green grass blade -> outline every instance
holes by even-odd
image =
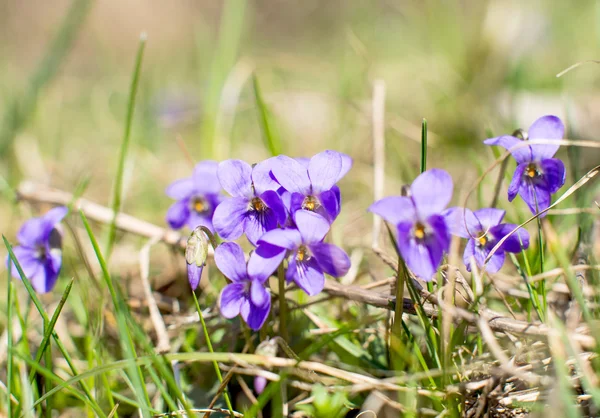
[[[421,141],[421,158],[420,171],[422,174],[425,170],[426,172],[427,158],[427,120],[423,118],[422,122]]]
[[[24,273],[13,251],[12,247],[4,235],[3,234],[2,238],[15,267],[16,267],[22,282],[24,284],[29,295],[36,308],[42,317],[44,325],[45,330],[47,325],[50,322],[48,316],[43,307],[37,295],[30,282]],[[52,336],[60,351],[68,365],[73,375],[79,375],[71,359],[71,357],[59,338],[55,331],[52,331]],[[85,382],[81,382],[82,387],[88,398],[89,403],[99,408]],[[24,326],[23,329],[27,329]]]
[[[54,331],[54,328],[64,305],[69,295],[74,282],[73,278],[67,286],[51,319],[47,327],[44,331],[44,336],[41,343],[36,356],[36,362],[40,362],[43,355],[49,343],[51,337]],[[35,377],[35,372],[33,369],[30,373],[29,380],[32,384]]]
[[[263,98],[262,92],[256,75],[253,75],[252,81],[255,100],[259,115],[259,121],[261,128],[263,139],[272,156],[278,155],[282,153],[282,145],[280,140],[274,131],[274,128],[270,122],[270,112]]]
[[[80,210],[80,215],[93,247],[95,253],[101,267],[104,279],[110,293],[115,310],[120,337],[121,347],[127,359],[136,359],[136,352],[127,322],[125,318],[125,305],[122,299],[119,298],[116,292],[104,258],[102,254],[97,241],[91,229],[84,213]],[[136,390],[136,395],[140,404],[150,406],[150,402],[143,378],[142,372],[140,368],[133,365],[128,367],[128,372],[131,377]]]
[[[11,397],[12,393],[13,363],[12,347],[13,347],[12,323],[13,295],[13,286],[11,274],[11,270],[12,264],[9,262],[7,272],[8,272],[7,281],[7,330],[6,328],[7,336],[7,375],[6,379],[7,381],[6,385],[7,391],[7,416],[12,416],[12,401]]]
[[[146,35],[144,32],[140,37],[140,41],[137,53],[130,89],[124,133],[121,146],[113,192],[112,204],[113,216],[109,228],[108,236],[105,253],[107,260],[109,259],[116,236],[116,217],[121,208],[124,168],[130,141],[131,128],[135,107],[136,98],[141,70],[142,61],[146,43]]]
[[[17,96],[7,104],[4,118],[0,133],[0,158],[3,158],[19,132],[25,125],[35,109],[39,95],[42,91],[56,75],[60,66],[74,42],[90,8],[92,0],[74,0],[45,54],[27,84],[28,88],[23,94]]]

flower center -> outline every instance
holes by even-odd
[[[44,245],[37,245],[36,248],[35,254],[35,258],[39,259],[40,260],[45,260],[47,257],[47,253],[46,249]]]
[[[534,163],[530,163],[526,169],[525,172],[526,176],[533,179],[541,175],[536,164]]]
[[[491,243],[494,239],[494,237],[488,232],[483,231],[479,231],[476,235],[475,242],[476,240],[476,245],[479,247],[484,247]]]
[[[310,257],[307,247],[303,245],[298,249],[296,256],[296,261],[303,261],[306,259],[307,261]]]
[[[318,200],[313,196],[308,196],[303,200],[302,205],[302,209],[308,210],[311,211],[315,211],[320,205]]]
[[[419,222],[418,221],[415,225],[414,229],[413,234],[416,239],[421,240],[425,238],[426,234],[426,227],[423,223]]]
[[[267,208],[267,207],[261,199],[257,197],[255,197],[251,200],[250,204],[251,208],[252,209],[257,212],[264,212]]]
[[[198,196],[197,196],[192,199],[191,204],[193,210],[199,214],[207,212],[210,210],[210,205],[207,200],[202,197]]]
[[[484,247],[488,242],[488,239],[486,235],[484,233],[480,232],[478,235],[480,236],[477,239],[478,246]]]

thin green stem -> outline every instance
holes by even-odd
[[[11,396],[12,392],[13,358],[12,348],[13,344],[12,331],[12,314],[13,304],[12,300],[13,296],[13,286],[11,276],[12,263],[8,263],[7,292],[7,379],[6,387],[7,389],[7,415],[8,417],[12,416],[12,401]]]
[[[213,348],[205,321],[197,298],[195,292],[192,291],[192,293],[195,304],[200,320],[208,350],[211,354],[215,354]],[[233,417],[233,407],[229,395],[227,387],[225,387],[223,391],[223,396],[226,403],[227,407]],[[221,384],[224,381],[220,369],[216,360],[212,361],[218,379]]]
[[[420,171],[422,174],[425,170],[426,172],[427,154],[427,120],[423,118],[422,122],[421,143],[421,158]]]
[[[391,364],[394,370],[402,370],[404,362],[401,351],[403,348],[402,339],[403,323],[402,319],[403,311],[404,289],[407,272],[406,271],[406,267],[401,257],[398,257],[398,269],[396,285],[396,300],[394,312],[394,320],[392,324],[390,338],[390,347],[392,352],[390,356]]]
[[[112,206],[113,214],[111,222],[109,226],[107,245],[105,253],[107,261],[109,260],[116,235],[116,219],[121,207],[121,203],[123,184],[123,178],[127,153],[129,147],[131,128],[135,106],[136,97],[141,70],[141,66],[146,42],[146,34],[144,33],[140,36],[140,41],[138,49],[130,89],[129,98],[124,133],[121,145],[120,153],[115,181],[113,193]]]
[[[287,327],[287,315],[288,317],[287,304],[285,298],[285,271],[282,263],[278,268],[279,300],[279,317],[280,321],[279,325],[280,331],[280,336],[287,342],[289,339]]]

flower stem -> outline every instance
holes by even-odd
[[[426,172],[427,149],[427,120],[423,118],[422,122],[421,143],[421,160],[420,171],[422,174],[425,170]]]
[[[393,370],[401,370],[403,367],[403,358],[401,352],[402,348],[402,341],[401,337],[403,329],[402,321],[404,292],[406,273],[406,268],[401,256],[398,259],[398,271],[396,285],[396,300],[394,314],[394,320],[391,327],[390,342],[391,353],[390,358],[392,364]]]
[[[211,342],[206,324],[204,320],[202,312],[197,298],[195,292],[192,291],[192,293],[196,308],[199,315],[205,339],[209,351],[212,355],[214,352],[213,347]],[[223,396],[228,409],[232,417],[233,415],[233,406],[232,406],[227,387],[225,387],[223,391]],[[218,379],[221,384],[223,382],[223,378],[220,369],[216,360],[213,360],[213,365]]]
[[[279,312],[280,322],[279,326],[280,330],[280,335],[283,340],[287,342],[289,338],[288,334],[287,325],[287,305],[285,299],[285,271],[282,263],[278,268],[279,298]]]

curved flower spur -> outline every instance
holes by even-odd
[[[214,259],[218,269],[232,282],[223,289],[220,296],[220,309],[223,316],[230,319],[240,315],[252,330],[258,330],[262,327],[269,313],[271,305],[271,299],[265,283],[274,270],[267,273],[263,269],[255,271],[249,263],[247,267],[242,248],[237,243],[227,242],[216,247]]]
[[[235,240],[245,233],[249,241],[254,245],[263,234],[285,223],[287,215],[285,207],[276,191],[280,186],[270,176],[272,158],[257,164],[253,167],[241,160],[226,160],[219,164],[217,174],[221,185],[232,197],[222,202],[217,208],[213,217],[213,225],[220,236],[227,240]]]
[[[551,195],[556,192],[564,185],[566,173],[564,163],[559,159],[553,158],[560,146],[559,144],[533,144],[513,149],[523,140],[509,134],[497,137],[488,139],[483,142],[487,145],[499,145],[510,151],[517,162],[517,166],[511,182],[508,188],[508,195],[509,201],[513,201],[517,194],[524,200],[534,215],[549,207],[551,202]],[[564,125],[557,116],[547,115],[536,120],[531,126],[523,139],[532,139],[559,140],[563,138],[564,132]],[[539,216],[545,217],[545,213]]]
[[[501,223],[505,215],[505,211],[493,208],[486,208],[475,211],[466,208],[454,207],[445,211],[444,216],[450,233],[469,240],[463,255],[463,261],[468,271],[471,271],[471,261],[474,257],[476,265],[480,268],[484,266],[487,257],[498,242],[516,228],[516,224]],[[491,257],[486,266],[487,273],[497,273],[505,262],[505,252],[518,253],[529,247],[529,233],[524,229],[520,229],[515,233],[509,236],[502,245]]]
[[[24,223],[17,234],[18,246],[13,247],[14,254],[22,268],[25,275],[30,281],[34,289],[40,293],[49,292],[55,285],[62,266],[62,235],[59,229],[59,224],[69,211],[66,207],[57,207],[48,211],[44,216],[30,219]],[[7,257],[7,264],[12,262],[11,271],[14,278],[21,278],[13,262]]]
[[[318,213],[331,223],[337,218],[341,209],[341,195],[336,183],[340,181],[350,169],[352,165],[352,160],[348,155],[331,150],[327,150],[313,156],[310,160],[298,160],[282,155],[274,158],[271,167],[273,175],[279,184],[289,193],[289,213],[294,214],[297,210],[302,209]]]
[[[202,161],[195,166],[192,176],[175,181],[168,186],[165,192],[170,198],[177,200],[168,210],[166,220],[172,229],[179,229],[185,226],[193,230],[196,226],[206,226],[209,230],[214,231],[212,222],[212,218],[216,208],[223,200],[225,196],[221,194],[222,189],[217,177],[217,171],[218,163],[215,161]]]
[[[334,277],[341,277],[347,273],[351,264],[348,255],[340,248],[333,244],[322,242],[331,227],[326,219],[315,213],[305,210],[299,210],[294,215],[296,228],[277,229],[267,232],[258,242],[258,247],[251,255],[249,265],[254,271],[273,272],[287,256],[288,264],[286,275],[286,280],[295,282],[297,286],[309,295],[313,296],[321,292],[324,286],[324,272]]]
[[[399,252],[409,268],[418,276],[425,281],[431,281],[450,245],[450,237],[446,221],[442,214],[451,199],[453,191],[453,184],[451,176],[445,171],[440,169],[432,169],[422,173],[415,179],[410,187],[410,196],[402,196],[386,197],[374,203],[369,210],[396,226],[398,237],[397,242]]]

